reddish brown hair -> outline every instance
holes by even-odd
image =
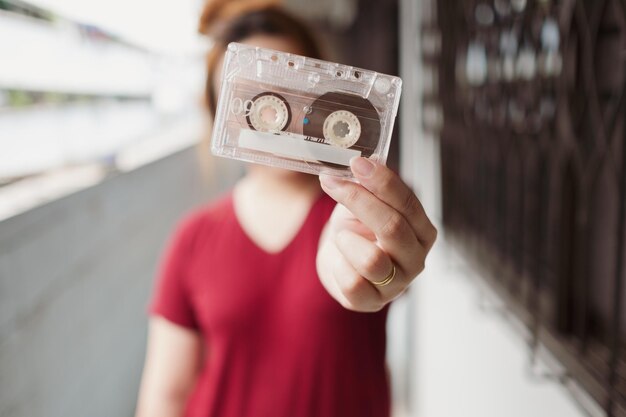
[[[317,42],[309,29],[298,19],[274,4],[276,1],[260,0],[243,2],[229,0],[225,1],[212,1],[207,4],[201,18],[199,29],[201,33],[211,36],[215,43],[207,57],[207,75],[205,87],[205,101],[211,115],[214,116],[217,105],[214,76],[217,65],[227,46],[231,42],[237,42],[255,35],[269,35],[282,36],[290,39],[300,48],[303,55],[315,58],[321,58],[321,52]]]

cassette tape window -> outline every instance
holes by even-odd
[[[162,416],[257,417],[390,417],[390,389],[385,360],[387,304],[402,293],[419,272],[436,233],[411,190],[384,164],[400,92],[400,79],[303,56],[317,54],[309,35],[300,23],[281,10],[253,0],[254,9],[219,19],[219,32],[214,36],[224,59],[220,96],[214,126],[213,144],[215,153],[250,162],[245,175],[225,197],[199,208],[180,223],[166,251],[150,306],[151,319],[146,362],[136,417]],[[215,70],[208,75],[207,90],[209,108],[215,106]],[[223,11],[237,2],[215,0]],[[353,175],[360,183],[343,181]],[[220,61],[214,52],[213,66]],[[319,177],[307,173],[332,174]]]

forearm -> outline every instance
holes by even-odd
[[[146,359],[135,417],[183,417],[188,399],[194,387],[200,365],[202,361],[202,346],[200,336],[195,332],[169,322],[161,318],[153,318],[150,322],[150,327]]]
[[[151,392],[141,392],[135,417],[182,417],[184,413],[188,395],[185,393],[161,392]]]

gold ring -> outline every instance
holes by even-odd
[[[392,271],[382,280],[377,282],[373,281],[369,281],[373,284],[377,286],[382,287],[387,285],[392,282],[395,277],[396,273],[396,269],[395,265],[392,265]]]

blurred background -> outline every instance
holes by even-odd
[[[426,269],[407,295],[394,303],[389,320],[389,357],[396,417],[537,417],[626,416],[626,278],[625,261],[626,179],[625,112],[626,0],[287,0],[284,5],[314,26],[330,50],[330,60],[402,76],[404,89],[390,163],[413,186],[441,232]],[[212,43],[195,32],[202,0],[90,0],[0,0],[0,417],[129,417],[133,415],[145,348],[147,305],[160,252],[176,220],[191,208],[229,188],[243,172],[241,164],[210,158],[203,142],[210,128],[201,104],[205,55]]]

